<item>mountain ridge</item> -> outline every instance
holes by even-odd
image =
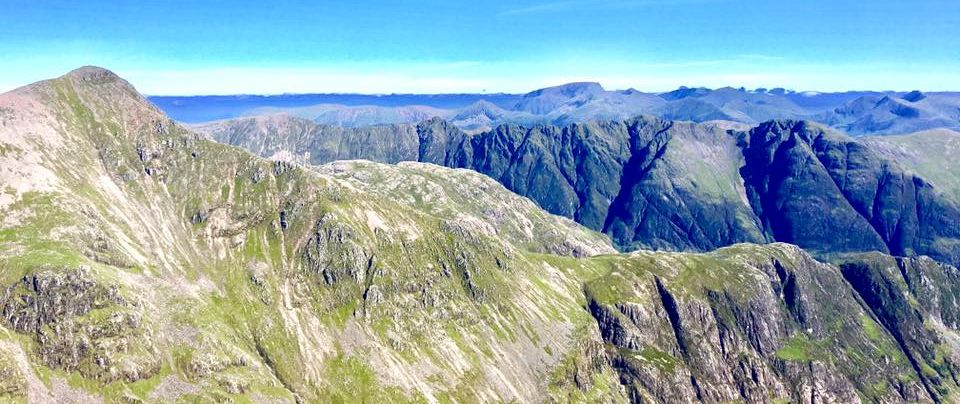
[[[928,254],[955,265],[958,259],[956,223],[960,215],[955,199],[948,196],[956,193],[955,169],[928,167],[919,170],[937,181],[932,184],[894,161],[890,151],[879,149],[818,124],[788,120],[770,121],[746,130],[728,129],[723,124],[678,122],[647,116],[625,121],[592,122],[562,126],[540,125],[535,126],[501,125],[487,132],[468,133],[437,117],[413,127],[407,125],[378,127],[376,132],[353,129],[378,139],[374,145],[396,142],[398,153],[383,161],[423,161],[451,167],[470,168],[493,177],[513,191],[530,198],[552,213],[569,217],[593,229],[607,233],[623,249],[645,248],[704,251],[739,242],[785,241],[825,253],[877,250],[902,255]],[[270,143],[269,150],[288,150],[303,163],[323,164],[331,155],[324,151],[328,142],[300,141],[293,146],[272,135],[251,134],[231,137],[230,125],[208,131],[215,139],[244,147],[264,155],[263,143]],[[805,220],[807,202],[836,213],[822,222]],[[335,128],[306,124],[313,129],[297,133],[303,137],[338,136]],[[351,146],[350,158],[381,159],[382,152],[365,153],[362,141]],[[835,231],[863,240],[844,242],[829,237]],[[793,186],[804,187],[800,194],[781,193]],[[245,136],[253,136],[259,146],[250,149]],[[807,171],[816,178],[801,178]]]
[[[742,401],[946,402],[959,394],[957,349],[960,279],[957,268],[924,258],[894,258],[879,253],[841,255],[834,264],[820,263],[800,248],[786,244],[737,244],[707,253],[638,252],[617,255],[606,237],[543,210],[475,171],[408,162],[393,165],[351,160],[312,167],[260,158],[236,147],[217,143],[174,122],[122,83],[93,73],[92,80],[64,77],[0,96],[0,172],[4,199],[0,213],[0,399],[35,402],[89,401],[162,402],[189,401],[316,402],[468,402],[513,401],[603,402]],[[653,119],[632,121],[632,146],[641,150],[671,129],[671,139],[717,140],[688,123],[671,124]],[[467,139],[450,125],[435,119],[430,133],[436,142],[417,142],[416,155],[447,156],[449,141]],[[538,137],[515,125],[477,146],[478,153],[504,139],[531,145]]]
[[[40,83],[17,96],[31,96],[37,102],[12,112],[13,125],[4,120],[0,140],[20,142],[15,150],[4,148],[3,173],[11,166],[47,170],[56,181],[49,187],[21,187],[4,207],[2,274],[3,340],[31,359],[16,372],[33,375],[37,366],[52,370],[55,380],[68,374],[116,387],[101,392],[117,399],[149,398],[133,391],[161,391],[151,401],[223,396],[274,397],[283,401],[404,397],[411,391],[437,399],[435,394],[457,394],[446,378],[429,382],[411,365],[398,366],[428,347],[403,347],[418,340],[411,333],[419,322],[436,322],[443,354],[429,363],[448,370],[454,380],[471,368],[484,373],[477,383],[467,395],[514,398],[538,396],[547,382],[532,375],[555,365],[576,339],[591,339],[589,331],[548,324],[532,301],[553,301],[559,311],[576,308],[576,295],[534,288],[547,295],[524,301],[510,285],[522,281],[509,267],[537,272],[547,269],[527,254],[590,255],[614,251],[602,237],[545,213],[481,175],[426,167],[349,163],[313,170],[266,161],[181,128],[115,82],[84,79],[108,76],[83,74]],[[473,338],[497,339],[492,330],[518,335],[509,346],[494,343],[498,352],[514,352],[494,366],[468,346],[489,346]],[[480,312],[476,302],[490,299],[499,303],[486,313],[511,312],[512,320]],[[422,201],[417,210],[394,201],[398,195]],[[324,378],[329,371],[352,383],[339,387]],[[435,316],[397,317],[415,307]],[[459,317],[472,317],[476,332],[461,328]],[[164,385],[194,386],[184,392],[164,393]],[[534,337],[557,350],[553,355],[529,340]],[[386,353],[382,356],[356,356],[367,348]],[[567,313],[585,322],[590,315],[579,310]],[[428,284],[434,284],[410,300],[407,290],[419,290]],[[386,185],[409,184],[415,187],[392,190]],[[39,383],[30,388],[56,395]],[[370,328],[374,317],[381,318],[376,332]],[[526,332],[512,327],[517,321],[526,324]],[[11,335],[31,341],[21,347]],[[476,326],[487,321],[499,321],[499,326]],[[47,110],[42,116],[33,113],[40,104]],[[564,304],[550,296],[573,297]],[[450,334],[471,343],[458,345]],[[374,374],[367,361],[380,364]],[[504,385],[505,372],[515,381]]]
[[[567,83],[518,95],[459,95],[461,102],[457,104],[442,103],[439,95],[366,97],[364,103],[337,103],[337,95],[329,95],[328,102],[296,107],[269,107],[271,97],[258,98],[263,104],[258,108],[256,103],[234,112],[232,116],[285,112],[322,123],[353,127],[374,124],[418,123],[432,117],[444,117],[468,131],[485,131],[503,123],[565,125],[593,120],[628,119],[641,114],[653,115],[670,120],[688,120],[699,122],[714,120],[729,120],[753,125],[774,119],[815,120],[855,136],[877,134],[901,134],[935,128],[960,129],[960,116],[956,112],[960,106],[960,96],[956,93],[942,92],[904,92],[874,91],[827,93],[760,89],[750,90],[727,87],[715,89],[682,87],[665,93],[646,93],[634,90],[608,91],[597,83]],[[194,97],[191,109],[178,104],[180,98],[153,97],[168,112],[192,116],[194,111],[201,114],[204,109],[203,97]],[[500,109],[499,119],[491,119],[490,114],[472,105],[479,101],[489,102]],[[216,111],[223,111],[221,97],[211,101],[210,107]],[[190,118],[191,123],[215,120]],[[343,95],[343,101],[351,101],[355,96]],[[346,121],[337,116],[354,116]],[[275,101],[280,104],[285,102],[281,96]]]

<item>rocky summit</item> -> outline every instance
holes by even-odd
[[[564,127],[508,127],[470,137],[435,121],[404,128],[400,139],[349,128],[333,133],[291,120],[251,119],[229,139],[273,160],[215,141],[169,119],[125,81],[104,69],[88,67],[0,95],[0,399],[18,402],[944,402],[957,400],[960,365],[960,271],[922,255],[951,258],[954,205],[926,180],[893,165],[871,149],[802,122],[774,122],[735,134],[724,128],[647,119]],[[817,249],[827,237],[840,237],[841,247],[824,263],[792,244],[745,244],[782,240]],[[609,237],[591,229],[607,231],[619,245],[711,250],[719,244],[733,244],[710,252],[616,251]],[[371,156],[367,152],[395,165],[360,160],[308,165],[299,163]],[[797,192],[809,188],[821,191],[799,200]],[[253,139],[260,131],[273,131],[277,138]],[[830,236],[836,222],[849,231]]]

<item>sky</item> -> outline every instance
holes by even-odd
[[[386,1],[254,1],[0,0],[0,92],[62,74],[79,66],[95,65],[111,69],[148,95],[327,93],[394,93],[521,92],[574,81],[597,81],[609,89],[635,88],[644,91],[667,91],[683,86],[768,88],[781,87],[803,91],[886,90],[960,91],[960,0],[642,0]]]

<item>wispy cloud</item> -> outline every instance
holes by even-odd
[[[588,3],[592,3],[589,1],[577,1],[557,1],[537,4],[529,6],[504,10],[500,15],[516,15],[559,10],[574,8],[579,6],[583,6]]]
[[[610,9],[653,6],[664,6],[707,2],[712,0],[561,0],[538,3],[526,6],[508,9],[501,12],[500,15],[505,16],[530,14],[573,10],[592,9]]]

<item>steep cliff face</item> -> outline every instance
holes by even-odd
[[[539,205],[552,213],[574,218],[590,227],[600,229],[610,202],[616,195],[620,181],[620,174],[629,154],[627,143],[630,137],[629,129],[622,123],[580,125],[563,128],[545,126],[529,128],[517,126],[501,126],[489,132],[465,138],[456,128],[452,130],[440,121],[422,123],[418,129],[422,139],[427,140],[428,152],[421,155],[420,160],[446,166],[472,169],[496,179],[515,192],[537,201]],[[432,152],[438,139],[444,139],[445,152],[441,154]]]
[[[631,157],[623,171],[623,178],[619,193],[612,203],[603,228],[604,232],[610,234],[616,244],[628,249],[649,248],[668,250],[708,250],[739,242],[765,242],[758,221],[752,217],[737,170],[742,160],[729,136],[719,128],[680,122],[652,121],[637,121],[631,147]]]
[[[741,169],[754,210],[763,221],[765,230],[777,240],[796,244],[816,251],[829,252],[860,251],[881,251],[900,256],[928,255],[944,262],[956,263],[960,257],[958,247],[960,236],[960,210],[952,200],[943,196],[928,182],[875,152],[866,145],[805,122],[786,121],[762,124],[741,137],[747,164]]]
[[[753,129],[744,138],[744,151],[746,164],[742,171],[754,211],[763,222],[764,230],[778,240],[821,251],[888,251],[884,242],[839,191],[830,172],[818,159],[810,144],[816,136],[824,134],[819,129],[800,122],[772,122]],[[836,232],[838,228],[848,229],[843,232]]]
[[[957,390],[955,344],[957,329],[951,313],[956,303],[957,270],[926,259],[893,259],[879,254],[849,257],[839,267],[817,262],[796,247],[776,243],[765,247],[738,245],[703,255],[641,252],[608,260],[611,272],[585,284],[591,313],[596,318],[610,359],[633,402],[727,402],[741,400],[748,402],[941,402]]]
[[[600,122],[563,127],[539,126],[530,128],[502,126],[488,132],[466,137],[437,121],[421,124],[418,131],[433,146],[437,139],[458,139],[446,142],[446,152],[421,155],[420,160],[453,167],[469,168],[495,178],[509,189],[532,199],[552,213],[570,217],[587,226],[610,234],[616,244],[627,249],[641,248],[706,250],[741,241],[763,241],[757,223],[751,219],[736,172],[737,158],[735,142],[720,129],[712,126],[673,122],[647,117],[623,122]]]
[[[869,254],[846,259],[839,264],[843,274],[878,320],[888,331],[895,340],[919,378],[930,397],[938,401],[951,401],[950,394],[956,394],[960,359],[957,355],[958,342],[957,338],[958,282],[960,274],[956,268],[937,263],[927,258],[910,259],[890,257],[878,254]]]

